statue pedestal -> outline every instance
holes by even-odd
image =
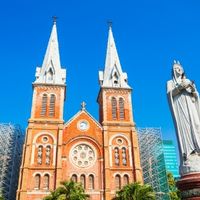
[[[177,186],[180,191],[181,191],[182,199],[185,200],[200,200],[200,172],[198,173],[192,173],[182,176],[180,180],[178,181],[177,182]]]

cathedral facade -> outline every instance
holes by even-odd
[[[59,186],[61,181],[70,180],[77,182],[81,182],[91,200],[111,200],[115,195],[116,191],[131,182],[143,182],[140,161],[138,140],[133,117],[132,109],[131,94],[132,90],[127,81],[127,74],[122,71],[111,27],[109,29],[105,67],[104,71],[99,71],[99,78],[100,88],[97,100],[99,105],[99,122],[87,112],[83,101],[80,111],[73,116],[68,122],[64,122],[63,117],[63,113],[66,90],[66,70],[61,67],[58,42],[56,23],[54,22],[46,52],[42,66],[36,68],[36,79],[33,85],[33,94],[31,115],[28,124],[24,148],[17,194],[17,200],[41,200],[53,190]]]

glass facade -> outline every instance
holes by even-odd
[[[153,188],[156,194],[156,199],[159,200],[169,200],[169,198],[168,194],[169,190],[166,171],[163,150],[163,146],[161,136],[161,129],[159,128],[138,128],[138,134],[140,150],[141,166],[142,166],[144,182],[146,184],[150,184]]]
[[[16,199],[16,193],[18,181],[20,167],[22,155],[22,151],[24,139],[24,133],[20,127],[15,125],[9,124],[1,124],[0,122],[0,191],[3,195],[5,200],[12,200]]]
[[[180,177],[179,173],[178,164],[177,155],[175,145],[174,145],[172,140],[163,140],[163,149],[165,161],[166,166],[166,170],[169,172],[171,172],[176,179]]]

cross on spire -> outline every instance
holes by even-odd
[[[84,101],[81,103],[81,110],[85,110],[86,104]]]
[[[111,20],[108,20],[107,23],[110,29],[111,27],[112,29],[112,24],[113,24]]]
[[[58,18],[57,16],[53,16],[52,18],[53,20],[53,22],[55,25]]]

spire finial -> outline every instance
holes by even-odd
[[[85,106],[86,108],[86,103],[83,101],[81,104],[81,110],[85,110],[86,109]]]
[[[53,16],[52,18],[53,20],[53,24],[56,24],[58,17],[57,16]]]
[[[109,28],[112,28],[112,24],[113,24],[111,20],[108,20],[107,23]]]

